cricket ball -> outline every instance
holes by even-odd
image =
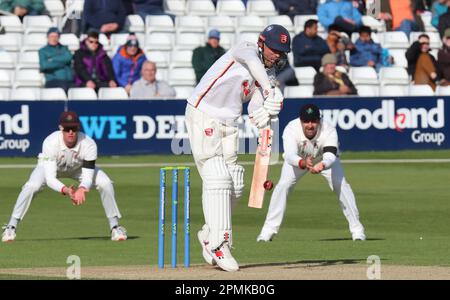
[[[272,190],[273,186],[273,182],[270,180],[266,180],[263,185],[265,190],[269,191]]]

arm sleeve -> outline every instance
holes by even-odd
[[[92,80],[91,76],[87,71],[87,70],[84,65],[83,60],[81,53],[82,52],[77,51],[74,56],[74,68],[77,75],[85,82]]]
[[[73,57],[67,46],[63,46],[63,49],[62,54],[57,56],[53,58],[54,61],[59,63],[61,65],[59,66],[64,66],[71,62]]]
[[[336,160],[336,155],[331,152],[327,152],[323,153],[322,163],[324,164],[324,169],[328,169],[333,165]]]
[[[108,80],[111,81],[111,80],[116,81],[113,67],[112,62],[109,56],[107,54],[104,59],[104,63],[106,67]]]
[[[43,144],[42,152],[39,158],[43,165],[46,183],[48,187],[57,192],[61,192],[63,187],[66,186],[56,178],[57,174],[57,153],[55,145],[50,145],[50,142],[46,139]]]
[[[82,168],[81,177],[81,181],[79,187],[83,187],[87,189],[89,191],[91,188],[92,187],[95,170],[95,161],[91,161],[94,162],[94,168],[86,167],[83,166]]]
[[[264,66],[259,57],[256,48],[252,47],[250,43],[244,43],[239,46],[232,52],[232,56],[233,56],[235,60],[244,65],[247,66],[252,76],[261,86],[263,90],[267,90],[271,89],[270,81]]]
[[[319,5],[317,13],[319,20],[322,25],[327,28],[334,22],[334,19],[333,19],[329,17],[328,16],[325,6],[325,4],[320,4],[322,5]]]
[[[287,128],[284,130],[282,138],[283,138],[284,156],[285,161],[290,165],[298,168],[299,167],[299,163],[302,158],[298,155],[298,148],[295,135],[289,130],[289,127],[285,127]]]
[[[264,99],[260,90],[258,89],[256,90],[255,90],[252,96],[248,106],[248,113],[251,114],[255,111],[262,107],[263,107]]]

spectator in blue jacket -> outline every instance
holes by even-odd
[[[310,19],[305,23],[303,32],[295,36],[293,40],[292,46],[294,58],[294,66],[297,67],[312,66],[318,71],[321,66],[321,59],[325,54],[331,52],[325,40],[318,36],[318,20]]]
[[[320,22],[327,30],[330,25],[334,24],[340,28],[340,31],[344,32],[350,37],[352,33],[357,31],[362,24],[361,14],[355,6],[354,6],[352,1],[338,0],[328,0],[328,2],[319,5],[317,14]]]
[[[315,15],[317,12],[317,8],[318,0],[272,0],[279,14],[283,15],[287,15],[293,20],[296,15]]]
[[[141,18],[145,21],[146,16],[149,15],[163,15],[168,14],[164,11],[163,4],[163,0],[134,0],[134,5],[136,13],[141,16]]]
[[[143,51],[139,46],[139,42],[137,38],[134,34],[130,34],[127,40],[126,44],[120,47],[115,55],[112,60],[115,76],[119,86],[124,87],[129,94],[133,83],[139,79],[141,75],[141,71],[143,63],[147,60],[145,55]]]
[[[359,37],[355,44],[355,49],[351,52],[350,61],[350,66],[360,67],[365,66],[374,67],[378,72],[382,65],[382,48],[379,44],[374,42],[371,37],[371,28],[366,26],[362,26],[359,30]]]
[[[448,8],[447,4],[447,0],[438,0],[434,2],[432,6],[432,19],[431,23],[437,30],[439,23],[439,17],[447,12]]]
[[[126,18],[126,9],[122,1],[123,0],[85,0],[82,19],[84,23],[84,32],[88,32],[94,30],[108,35],[112,33],[120,32],[123,28]]]

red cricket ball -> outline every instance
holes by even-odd
[[[272,190],[273,186],[273,182],[270,180],[266,180],[263,185],[265,190],[269,191]]]

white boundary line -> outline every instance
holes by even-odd
[[[350,159],[340,161],[345,164],[370,164],[379,163],[402,164],[431,163],[450,163],[450,159]],[[111,163],[99,164],[100,167],[113,168],[139,168],[180,166],[190,166],[192,167],[196,165],[191,162],[181,162],[179,163]],[[34,168],[37,164],[4,164],[0,165],[0,169],[25,169]],[[245,165],[252,165],[255,163],[252,161],[243,161],[238,164]],[[283,163],[281,161],[277,163],[277,165]]]

